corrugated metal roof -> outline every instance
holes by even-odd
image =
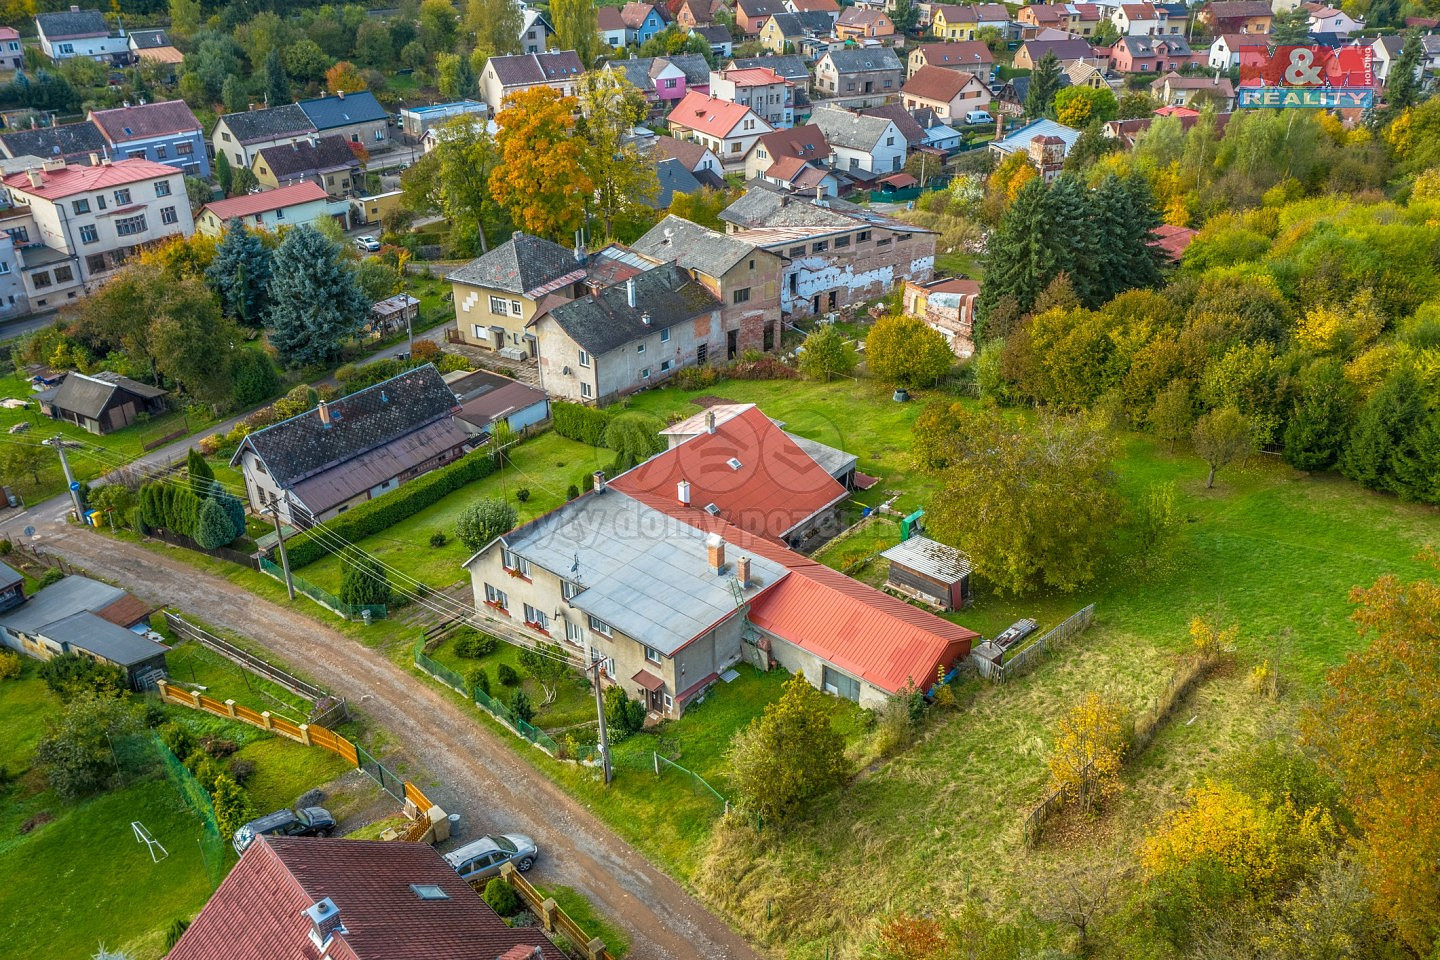
[[[973,566],[967,557],[957,549],[937,542],[923,536],[914,536],[881,553],[882,557],[907,568],[942,581],[956,582],[973,572]]]
[[[66,646],[88,652],[113,663],[128,666],[142,662],[166,651],[168,647],[101,618],[90,612],[80,612],[47,625],[40,632],[48,639]]]
[[[293,494],[308,510],[317,515],[394,478],[414,467],[468,442],[469,437],[451,418],[447,417],[408,433],[325,471],[300,481],[291,488]]]
[[[36,592],[21,606],[0,615],[0,624],[13,632],[35,633],[38,629],[79,612],[89,612],[103,608],[124,596],[125,590],[82,576],[72,575]]]

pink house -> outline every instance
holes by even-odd
[[[0,27],[0,70],[21,70],[24,66],[24,56],[19,33],[14,27]]]
[[[708,93],[710,80],[709,65],[702,54],[681,54],[672,56],[613,61],[603,69],[622,71],[633,86],[642,92],[651,106],[663,112],[684,98],[688,92]]]
[[[1112,47],[1110,54],[1112,70],[1121,73],[1162,73],[1179,70],[1186,65],[1204,63],[1204,55],[1196,53],[1182,37],[1125,36],[1120,38]]]

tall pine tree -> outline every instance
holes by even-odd
[[[343,342],[358,332],[368,313],[369,305],[358,284],[353,271],[342,259],[336,245],[312,227],[302,226],[291,230],[275,252],[270,290],[271,304],[268,313],[271,341],[283,363],[292,367],[329,364],[338,359]]]
[[[985,256],[985,279],[977,306],[982,322],[1005,297],[1012,298],[1021,314],[1029,312],[1041,291],[1065,266],[1051,232],[1050,193],[1044,183],[1037,177],[1024,185],[1005,213],[998,227],[989,239]]]
[[[1422,67],[1423,47],[1418,31],[1412,30],[1407,36],[1400,55],[1391,66],[1385,90],[1386,113],[1393,117],[1419,101],[1421,93],[1420,75]]]
[[[1025,114],[1032,119],[1053,114],[1055,96],[1061,87],[1061,72],[1059,62],[1053,51],[1047,51],[1036,65],[1029,78],[1029,86],[1024,106]]]
[[[245,227],[239,219],[231,219],[213,262],[206,272],[207,283],[218,296],[223,312],[243,325],[257,327],[262,324],[269,302],[269,289],[272,272],[272,255],[261,239]]]
[[[1349,428],[1353,390],[1344,375],[1340,361],[1334,358],[1322,358],[1311,363],[1300,374],[1298,395],[1283,436],[1285,460],[1298,469],[1309,471],[1323,470],[1335,465],[1341,454]]]
[[[1347,447],[1341,459],[1341,469],[1346,476],[1367,487],[1378,490],[1395,490],[1395,455],[1419,428],[1426,414],[1418,377],[1410,367],[1401,367],[1373,394],[1361,409],[1351,430]]]
[[[278,47],[273,47],[267,55],[264,64],[264,88],[268,107],[274,108],[291,102],[290,89],[290,81],[284,67],[282,56]]]

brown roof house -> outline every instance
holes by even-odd
[[[505,100],[517,93],[539,86],[548,86],[565,96],[573,96],[584,69],[575,51],[554,51],[556,52],[490,57],[478,81],[482,98],[492,111],[498,112],[504,108]]]
[[[1234,109],[1235,94],[1232,82],[1226,77],[1215,78],[1208,76],[1184,76],[1171,72],[1153,81],[1150,87],[1152,95],[1168,106],[1198,106],[1208,100],[1214,102],[1219,113],[1227,113]]]
[[[902,103],[907,110],[930,108],[942,122],[964,117],[969,111],[987,111],[991,98],[990,90],[974,75],[966,72],[926,66],[914,74],[905,84],[902,90]]]
[[[283,522],[302,528],[333,517],[460,457],[471,437],[454,419],[456,396],[433,365],[428,364],[330,402],[321,402],[316,408],[248,435],[229,462],[243,471],[249,505],[257,512],[274,508]]]
[[[838,180],[828,169],[830,146],[819,126],[807,124],[763,135],[755,144],[747,158],[746,179],[762,178],[774,184],[815,197],[817,188],[825,195],[834,196],[838,195]]]
[[[1269,34],[1273,20],[1272,6],[1268,0],[1215,0],[1201,9],[1197,17],[1198,21],[1207,27],[1212,35],[1225,34]]]
[[[323,188],[329,196],[339,197],[354,195],[363,187],[361,166],[357,156],[343,135],[316,136],[297,140],[288,144],[263,148],[257,152],[252,163],[252,170],[260,184],[273,189],[310,181]]]
[[[895,32],[894,24],[882,11],[869,10],[851,6],[843,11],[835,23],[835,35],[842,39],[875,38],[893,36]]]
[[[93,375],[71,372],[55,387],[37,394],[42,412],[54,419],[72,423],[94,434],[103,435],[132,425],[140,415],[157,415],[165,411],[165,390],[135,381],[111,372],[103,371]]]
[[[988,45],[982,41],[958,41],[954,42],[922,44],[910,51],[907,64],[907,76],[913,76],[921,67],[930,66],[953,70],[963,70],[979,76],[989,74],[994,65],[994,56]]]

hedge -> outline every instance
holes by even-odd
[[[324,523],[326,530],[352,543],[384,530],[430,506],[469,483],[490,476],[495,470],[494,456],[487,450],[476,450],[448,466],[435,470],[377,498],[367,501]],[[306,531],[295,536],[286,543],[291,568],[297,569],[320,559],[331,551],[312,532]]]
[[[604,446],[605,434],[613,415],[607,411],[569,402],[558,401],[552,404],[552,423],[554,431],[561,436],[597,447]]]

